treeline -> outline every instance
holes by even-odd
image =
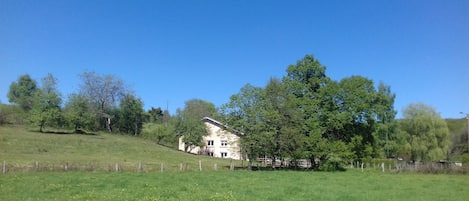
[[[159,125],[170,122],[170,116],[169,112],[160,108],[153,108],[144,112],[143,103],[120,78],[110,75],[98,75],[93,72],[85,72],[80,75],[81,83],[78,91],[67,96],[65,103],[61,94],[57,87],[58,81],[51,73],[40,80],[40,84],[27,74],[20,76],[16,82],[11,83],[8,95],[9,102],[15,105],[1,105],[0,112],[0,124],[8,123],[25,124],[36,126],[40,132],[44,132],[46,127],[57,129],[73,129],[74,133],[84,134],[90,132],[102,131],[146,137],[161,143],[163,139],[159,136],[155,136],[155,131],[159,135],[167,137],[170,131],[167,129],[155,128]],[[169,143],[174,143],[176,139],[172,138],[167,138]],[[162,130],[166,132],[161,133]]]
[[[426,161],[447,160],[459,157],[461,153],[452,152],[449,129],[446,123],[435,109],[423,103],[414,103],[406,107],[403,112],[403,119],[395,120],[396,112],[393,107],[395,95],[389,86],[381,82],[376,84],[370,79],[360,76],[351,76],[335,81],[326,75],[326,67],[311,55],[307,55],[293,65],[287,66],[287,75],[281,78],[271,78],[265,87],[258,87],[247,84],[238,93],[231,96],[230,101],[221,108],[223,120],[230,126],[244,133],[242,140],[242,149],[251,161],[257,158],[270,158],[274,160],[283,160],[287,159],[294,162],[299,159],[309,159],[316,169],[340,169],[352,161],[361,161],[373,158],[393,158],[411,161]],[[452,141],[460,145],[464,143],[463,139]]]

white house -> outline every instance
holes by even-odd
[[[207,128],[208,135],[203,136],[204,147],[192,146],[189,152],[194,154],[207,155],[215,157],[226,158],[230,158],[239,160],[243,159],[240,148],[240,138],[239,136],[243,134],[233,129],[230,129],[225,125],[213,119],[205,116],[202,120]],[[185,144],[183,141],[183,137],[179,137],[179,150],[185,151]]]

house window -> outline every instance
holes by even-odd
[[[222,140],[221,142],[221,146],[224,147],[226,147],[228,144],[227,140]]]
[[[213,158],[214,154],[213,152],[208,152],[207,154],[208,156],[212,156]]]
[[[221,156],[222,158],[226,158],[227,156],[227,152],[221,152]]]
[[[213,146],[214,145],[214,141],[212,140],[208,140],[207,142],[207,146]]]

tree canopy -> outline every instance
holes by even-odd
[[[434,108],[423,103],[414,103],[407,106],[404,110],[404,118],[402,124],[402,129],[407,135],[406,148],[411,160],[436,160],[447,159],[448,155],[448,151],[450,147],[449,130],[445,121],[440,116]]]
[[[18,104],[20,107],[27,111],[31,110],[33,106],[34,102],[34,95],[38,89],[36,81],[31,78],[28,74],[26,74],[19,77],[17,82],[13,82],[10,86],[9,90],[8,95],[9,102]]]

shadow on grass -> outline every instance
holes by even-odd
[[[31,131],[34,132],[43,134],[47,134],[64,135],[71,135],[75,134],[86,135],[91,135],[93,136],[98,134],[87,132],[81,129],[77,129],[79,130],[69,131],[52,131],[48,130],[44,131],[35,130]]]
[[[292,171],[305,172],[309,171],[320,172],[345,172],[346,170],[346,168],[331,169],[317,168],[296,167],[292,166],[288,167],[276,167],[274,168],[270,166],[252,166],[251,171]],[[248,170],[248,167],[238,167],[238,166],[233,169],[237,170]],[[227,168],[229,168],[229,166],[224,167]]]

